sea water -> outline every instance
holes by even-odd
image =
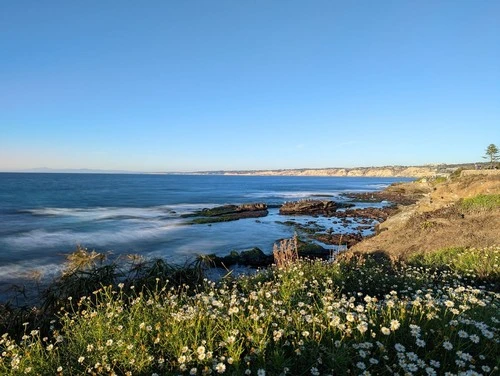
[[[396,181],[410,180],[399,178],[322,177],[192,175],[114,174],[53,174],[31,173],[0,173],[0,285],[8,283],[33,270],[45,273],[55,272],[62,267],[65,254],[75,251],[77,246],[115,255],[135,253],[147,257],[161,257],[173,262],[184,262],[200,254],[214,253],[222,256],[231,251],[259,247],[265,252],[271,252],[274,242],[293,235],[295,228],[282,223],[291,220],[301,223],[309,222],[312,217],[279,215],[278,208],[283,202],[312,198],[343,200],[342,193],[376,191]],[[263,202],[270,206],[269,215],[262,218],[241,219],[237,221],[198,225],[189,225],[183,215],[202,209],[224,204],[239,204]],[[323,225],[335,231],[345,231],[326,218],[314,218]]]

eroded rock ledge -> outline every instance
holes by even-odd
[[[225,205],[212,208],[206,208],[191,214],[185,215],[182,217],[198,217],[189,222],[191,224],[205,224],[238,220],[244,218],[253,218],[264,217],[268,215],[267,204],[263,203],[250,203],[252,204],[232,205]]]
[[[333,201],[327,200],[301,200],[299,201],[287,202],[280,207],[279,212],[282,215],[292,215],[296,214],[303,215],[320,215],[331,216],[340,208],[352,207],[354,205],[350,204],[338,203]]]

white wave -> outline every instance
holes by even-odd
[[[372,189],[381,190],[389,186],[391,184],[389,183],[381,183],[377,184],[370,184],[365,187]]]
[[[274,191],[276,192],[258,192],[246,194],[245,197],[254,198],[271,198],[296,199],[312,197],[333,197],[338,196],[339,192],[337,191],[333,192],[311,191],[304,191],[284,192],[280,192]]]
[[[152,219],[168,217],[174,218],[180,215],[189,213],[204,207],[211,207],[216,204],[176,204],[174,205],[168,205],[149,207],[105,207],[83,208],[44,208],[24,210],[26,212],[39,216],[64,217],[73,217],[85,220],[128,219]]]
[[[52,232],[41,230],[34,230],[24,233],[5,237],[1,240],[9,247],[22,250],[45,247],[50,248],[59,248],[62,246],[74,246],[80,244],[85,246],[100,247],[109,247],[110,245],[127,244],[137,241],[154,240],[165,236],[170,232],[174,231],[179,228],[181,221],[172,221],[167,225],[156,221],[154,226],[135,226],[131,228],[124,228],[109,230],[98,230],[91,232],[78,232],[67,230]]]
[[[44,259],[35,259],[33,260],[18,262],[0,266],[0,281],[5,282],[13,282],[21,279],[34,280],[56,276],[64,269],[64,265],[61,261],[61,264],[51,263]]]

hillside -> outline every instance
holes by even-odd
[[[449,247],[487,247],[500,244],[500,174],[496,173],[490,174],[471,175],[464,173],[458,178],[430,180],[422,179],[416,182],[393,185],[388,188],[388,192],[397,191],[404,195],[412,194],[416,191],[421,193],[423,197],[413,205],[401,207],[398,213],[390,217],[378,226],[378,234],[355,245],[351,250],[363,252],[382,251],[394,257],[399,257],[418,252],[424,252]]]

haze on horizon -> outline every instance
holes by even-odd
[[[495,0],[471,1],[329,1],[226,1],[194,2],[150,1],[146,3],[116,1],[42,2],[20,0],[1,3],[0,17],[0,172],[45,167],[55,169],[93,169],[139,171],[189,171],[415,165],[480,161],[488,144],[500,144],[500,2]]]

